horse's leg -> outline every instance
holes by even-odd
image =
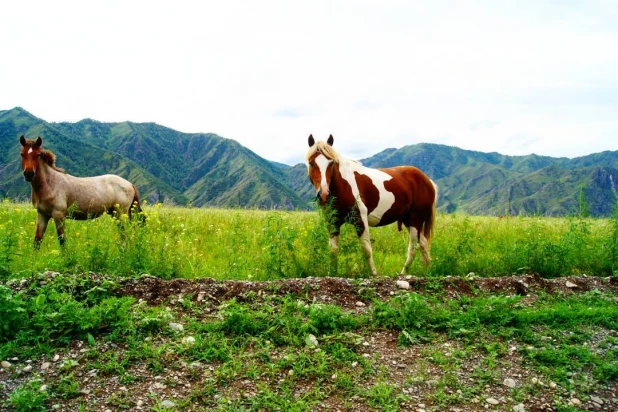
[[[367,258],[371,271],[372,275],[377,275],[377,270],[373,259],[372,252],[372,246],[369,231],[370,230],[366,229],[360,234],[359,238],[364,252]]]
[[[57,235],[60,246],[64,246],[65,241],[64,234],[65,214],[63,213],[58,212],[52,214],[56,227]]]
[[[426,266],[429,266],[431,260],[430,257],[430,247],[429,243],[427,239],[423,234],[422,229],[420,232],[419,240],[419,244],[423,261]]]
[[[408,227],[409,235],[409,243],[407,255],[407,258],[404,264],[403,268],[401,272],[402,275],[406,275],[409,267],[412,263],[414,261],[417,250],[418,232],[416,228],[412,226]]]
[[[329,240],[329,244],[331,249],[331,270],[333,276],[337,276],[338,272],[338,260],[339,244],[339,240],[340,236],[339,231],[331,232]]]
[[[37,214],[37,219],[36,232],[34,242],[34,248],[38,250],[42,242],[43,237],[46,231],[47,227],[50,217],[39,212]]]
[[[332,252],[335,256],[338,255],[339,249],[339,237],[340,237],[339,233],[335,233],[337,234],[331,234],[331,236],[329,240],[329,244]]]

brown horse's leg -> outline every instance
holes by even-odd
[[[58,239],[59,242],[61,246],[64,246],[65,240],[64,233],[65,215],[60,213],[53,215],[54,221],[55,222]]]
[[[38,250],[42,241],[44,234],[45,234],[50,217],[39,212],[37,214],[37,219],[36,232],[33,247]]]
[[[412,226],[408,226],[409,236],[409,243],[406,262],[405,260],[404,266],[401,272],[402,275],[406,275],[409,267],[411,265],[415,258],[417,250],[418,236],[418,232],[416,228]]]

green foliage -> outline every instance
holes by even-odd
[[[44,351],[57,345],[67,344],[74,339],[92,340],[93,335],[107,329],[117,331],[130,330],[133,326],[129,313],[133,298],[106,297],[109,291],[99,286],[83,290],[82,287],[92,286],[83,281],[66,283],[52,281],[31,291],[13,292],[4,285],[0,285],[0,311],[4,314],[0,320],[0,356],[6,355],[5,351],[17,351],[25,353]],[[81,282],[81,287],[75,284]]]
[[[45,402],[49,397],[49,393],[45,390],[41,390],[42,384],[40,380],[33,380],[21,386],[10,393],[7,405],[13,408],[17,412],[25,412],[46,411]]]

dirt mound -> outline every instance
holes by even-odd
[[[618,279],[609,277],[602,278],[583,275],[551,279],[545,279],[533,274],[519,276],[482,278],[471,276],[466,277],[424,278],[410,276],[393,278],[349,279],[331,277],[291,279],[258,282],[242,281],[218,281],[208,278],[192,280],[181,279],[165,280],[147,275],[126,281],[118,293],[122,296],[131,296],[152,305],[157,305],[179,296],[190,296],[194,300],[210,299],[217,302],[233,299],[240,301],[246,301],[266,294],[278,296],[290,294],[299,295],[310,301],[335,304],[348,308],[369,305],[374,298],[384,300],[404,288],[411,292],[447,295],[449,297],[487,293],[515,294],[524,296],[541,292],[552,294],[560,293],[565,294],[579,293],[592,290],[618,293]]]

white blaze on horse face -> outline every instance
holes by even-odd
[[[329,191],[328,183],[326,177],[326,172],[328,167],[332,161],[324,156],[323,154],[319,154],[314,160],[314,161],[317,166],[321,176],[320,189],[322,193],[322,201],[326,201]]]
[[[32,147],[30,147],[27,153],[30,154],[33,152],[33,151]]]
[[[359,206],[363,220],[368,219],[364,223],[370,226],[374,226],[378,224],[384,215],[392,206],[395,202],[395,197],[393,193],[386,190],[385,183],[393,178],[390,175],[377,169],[367,168],[356,162],[350,161],[341,162],[339,170],[341,175],[350,185]],[[378,204],[374,210],[369,214],[367,214],[368,210],[361,200],[360,193],[354,174],[355,172],[369,177],[374,186],[378,189],[379,195],[379,199]]]

